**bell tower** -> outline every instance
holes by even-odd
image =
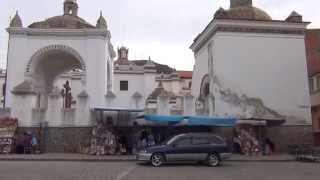
[[[77,16],[78,14],[78,8],[77,1],[75,0],[65,0],[64,3],[64,15],[66,15]]]

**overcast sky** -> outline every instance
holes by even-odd
[[[198,33],[200,33],[213,17],[214,12],[220,7],[229,8],[229,0],[78,0],[79,10],[79,16],[91,23],[95,25],[101,9],[106,18],[112,35],[112,42],[115,48],[122,46],[127,46],[130,50],[130,59],[146,59],[150,56],[154,61],[166,64],[179,70],[192,70],[194,62],[193,52],[188,48]],[[16,10],[18,10],[24,26],[29,26],[32,22],[44,20],[46,18],[62,14],[63,4],[63,0],[1,0],[0,9],[0,66],[5,67],[7,44],[7,34],[5,29],[9,24],[9,17],[14,15]],[[320,0],[254,0],[254,5],[266,11],[274,19],[283,20],[294,10],[303,15],[304,20],[312,22],[309,28],[320,28],[320,14],[319,10],[320,4]]]

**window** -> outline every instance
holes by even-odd
[[[128,91],[128,81],[120,81],[120,91]]]
[[[193,144],[196,145],[201,145],[210,144],[210,142],[209,138],[203,137],[196,137],[194,138],[193,139]]]
[[[317,82],[317,88],[316,86],[315,90],[320,90],[320,76],[317,76],[316,80]]]
[[[175,142],[173,143],[177,146],[186,146],[191,145],[191,138],[183,138],[179,139]]]
[[[225,143],[224,140],[218,137],[212,137],[211,140],[212,143],[217,144],[224,144]]]
[[[309,84],[310,92],[313,92],[314,90],[314,86],[313,79],[309,79]]]

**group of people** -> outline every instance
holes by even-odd
[[[142,130],[136,129],[134,129],[132,143],[132,154],[134,154],[141,149],[145,148],[146,147],[152,146],[156,144],[156,139],[151,129],[147,128],[142,128]]]
[[[18,154],[29,154],[36,153],[38,146],[38,141],[35,134],[33,134],[29,132],[24,132],[22,136],[18,137],[18,139],[16,141],[15,152]]]
[[[234,153],[249,155],[256,155],[260,154],[264,155],[268,155],[272,154],[275,150],[275,146],[273,142],[268,138],[265,138],[259,141],[254,134],[252,130],[247,131],[242,129],[242,130],[233,137],[233,149]]]

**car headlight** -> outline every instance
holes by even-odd
[[[149,152],[145,149],[143,150],[141,150],[140,153],[145,153]]]

